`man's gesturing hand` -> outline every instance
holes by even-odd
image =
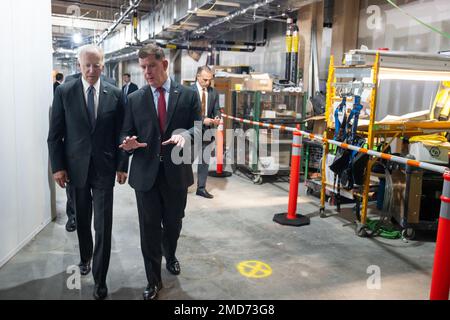
[[[131,151],[139,148],[143,148],[147,147],[147,143],[139,143],[136,136],[130,137],[127,136],[119,147],[120,148],[126,151]]]
[[[163,142],[162,145],[175,144],[176,144],[176,146],[183,148],[185,143],[185,138],[181,135],[174,135],[168,140]]]

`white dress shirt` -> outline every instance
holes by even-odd
[[[207,117],[208,115],[208,91],[206,87],[205,92],[205,100],[206,98],[205,105],[205,114],[203,116]],[[196,81],[197,91],[198,89],[200,100],[200,106],[202,102],[203,89],[198,82],[199,81]]]
[[[95,114],[95,118],[97,118],[98,108],[99,103],[100,83],[100,77],[99,79],[94,85],[95,92],[94,97]],[[87,107],[88,95],[88,91],[91,85],[81,76],[82,80],[84,96],[86,104],[86,108]]]

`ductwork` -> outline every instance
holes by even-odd
[[[324,18],[323,27],[328,28],[332,28],[334,19],[334,0],[324,0]]]
[[[186,45],[182,45],[170,43],[164,44],[157,42],[155,43],[162,48],[173,49],[181,50],[182,49],[196,51],[208,52],[217,51],[224,51],[245,52],[254,52],[256,48],[256,47],[241,48],[237,47],[210,46],[206,47],[202,47],[192,46],[188,44]]]
[[[193,31],[193,34],[198,34],[196,35],[202,34],[211,28],[234,19],[235,18],[239,16],[243,15],[252,10],[256,11],[259,8],[268,5],[276,0],[266,0],[262,2],[254,4],[245,8],[241,10],[237,11],[230,15],[216,20],[205,26]]]
[[[192,31],[186,29],[183,35],[177,41],[167,28],[174,25],[186,18],[186,12],[195,7],[204,5],[206,1],[195,0],[189,1],[171,0],[165,1],[163,7],[155,7],[155,11],[150,12],[148,15],[142,17],[138,23],[139,27],[139,33],[136,31],[135,22],[131,25],[109,37],[107,41],[104,41],[116,26],[121,21],[128,15],[133,12],[133,8],[138,5],[140,1],[134,0],[118,21],[105,32],[98,41],[99,44],[103,42],[105,53],[113,53],[134,44],[146,43],[157,38],[172,41],[170,42],[181,43],[184,47],[186,39],[193,39],[198,38],[210,28],[232,20],[242,15],[254,14],[257,10],[262,8],[271,4],[276,4],[278,0],[265,0],[254,3],[243,9],[238,10],[226,17],[220,18],[203,27],[198,28]],[[261,47],[267,45],[267,30],[264,30],[264,39],[261,41],[256,41],[256,36],[253,41],[246,41],[212,40],[211,45],[219,51],[254,52],[257,47]],[[211,49],[202,47],[200,51],[211,51]],[[135,35],[130,39],[128,34]],[[189,37],[186,33],[190,33]]]
[[[138,52],[137,50],[134,52],[123,54],[112,56],[108,58],[105,59],[105,63],[112,63],[119,62],[123,61],[134,60],[138,58]]]
[[[232,45],[247,46],[251,46],[255,47],[260,46],[265,46],[267,42],[267,30],[268,29],[264,28],[264,36],[262,41],[258,42],[256,42],[256,27],[253,35],[254,41],[254,42],[231,41],[223,40],[216,40],[212,41],[213,46],[214,45],[218,44],[225,45]]]
[[[140,4],[142,0],[130,0],[130,5],[123,14],[119,17],[117,21],[104,32],[100,37],[96,43],[98,45],[100,45],[117,27],[121,22],[127,18],[129,14],[136,10]]]

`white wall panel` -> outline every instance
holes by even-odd
[[[388,3],[383,0],[362,0],[359,25],[358,46],[365,45],[370,49],[385,48],[392,50],[421,52],[434,54],[439,51],[450,50],[450,40],[442,35],[427,28]],[[377,105],[377,121],[388,115],[401,115],[410,112],[429,109],[439,86],[439,82],[411,81],[394,81],[383,81],[379,93],[379,99]],[[434,27],[450,34],[450,0],[419,0],[406,2],[398,2],[400,8],[409,14]]]
[[[48,161],[46,139],[48,128],[48,112],[52,97],[52,81],[51,76],[52,64],[51,0],[32,1],[28,0],[8,0],[4,2],[7,13],[0,26],[1,38],[5,45],[0,54],[1,84],[2,92],[2,113],[0,129],[2,138],[0,148],[5,151],[1,153],[1,161],[4,173],[0,182],[0,198],[2,205],[0,213],[0,266],[3,264],[49,222],[51,217],[49,188],[48,183]],[[26,23],[13,23],[13,21],[26,21]]]
[[[16,120],[14,89],[15,77],[14,68],[12,63],[14,54],[12,49],[13,41],[12,27],[13,29],[12,16],[7,13],[0,21],[0,38],[2,42],[2,50],[0,50],[0,68],[2,76],[0,78],[0,86],[2,94],[0,105],[1,114],[0,121],[0,130],[2,137],[0,140],[0,162],[3,168],[2,179],[0,179],[0,203],[2,203],[0,211],[0,263],[8,256],[9,256],[19,241],[18,236],[18,231],[19,227],[18,223],[17,196],[17,184],[16,175],[17,171],[16,156],[16,136],[15,138],[16,127],[15,118]],[[12,12],[13,1],[5,1],[3,5],[6,12]]]

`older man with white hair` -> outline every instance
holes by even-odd
[[[104,66],[104,55],[102,49],[93,45],[87,45],[80,48],[78,58],[82,76],[78,79],[61,85],[56,89],[53,101],[48,139],[48,145],[54,180],[64,189],[69,180],[73,190],[80,255],[81,260],[79,264],[81,275],[88,275],[92,259],[92,268],[95,284],[94,299],[105,299],[108,293],[106,278],[110,260],[113,204],[113,189],[116,179],[121,184],[126,183],[127,160],[118,161],[125,155],[118,149],[119,135],[123,119],[123,110],[121,90],[101,80],[100,76]],[[91,232],[92,210],[94,214],[95,248]]]

